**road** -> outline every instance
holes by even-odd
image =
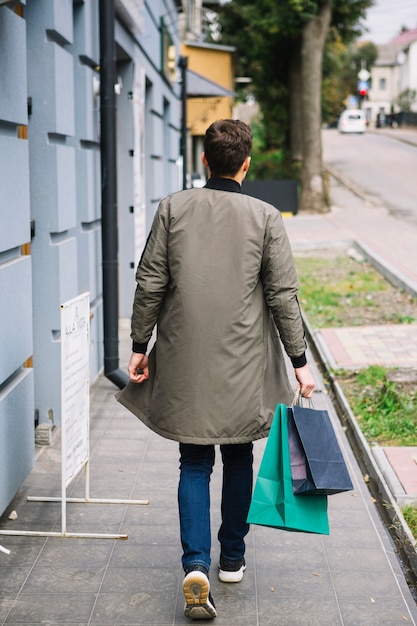
[[[323,150],[323,160],[330,170],[341,174],[363,198],[374,205],[386,207],[392,214],[399,218],[417,225],[417,146],[410,145],[376,132],[369,132],[363,135],[351,134],[342,135],[335,129],[327,129],[322,132]]]

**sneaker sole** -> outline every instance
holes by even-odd
[[[238,571],[227,571],[219,569],[219,581],[226,583],[237,583],[242,581],[244,573],[246,569],[246,565],[241,567]]]
[[[186,603],[184,611],[185,616],[192,619],[212,619],[216,617],[217,613],[209,598],[210,586],[208,578],[202,572],[196,571],[191,571],[185,578],[183,584],[183,591]]]

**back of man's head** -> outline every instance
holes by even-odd
[[[210,170],[212,176],[229,177],[234,177],[241,167],[245,160],[250,154],[252,147],[252,135],[250,127],[240,120],[225,119],[219,120],[210,125],[206,132],[204,142],[204,151]]]

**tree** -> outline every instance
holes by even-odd
[[[239,71],[252,76],[255,94],[262,110],[265,127],[268,131],[267,143],[270,147],[283,146],[290,148],[293,160],[302,159],[302,189],[299,210],[325,211],[323,194],[321,148],[321,83],[323,52],[330,25],[339,32],[341,38],[347,41],[359,33],[357,24],[367,8],[372,5],[373,0],[282,0],[232,0],[222,8],[221,22],[225,40],[237,48],[239,55]]]
[[[332,123],[336,121],[345,107],[348,96],[357,94],[358,80],[358,73],[363,68],[370,69],[374,64],[378,54],[377,46],[370,42],[355,42],[348,44],[342,41],[337,30],[331,28],[324,53],[323,64],[322,95],[322,106],[323,122]]]
[[[397,103],[401,111],[407,112],[411,111],[412,105],[417,99],[417,91],[411,88],[407,88],[398,95],[397,99]]]
[[[331,0],[325,0],[317,14],[304,24],[302,29],[301,66],[302,95],[301,100],[301,118],[303,123],[302,142],[302,171],[300,205],[300,210],[309,210],[313,212],[323,212],[325,208],[323,188],[321,135],[321,85],[323,52],[331,19]]]

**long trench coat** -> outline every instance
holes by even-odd
[[[130,383],[116,398],[154,431],[166,438],[194,444],[244,443],[267,436],[277,403],[290,403],[293,394],[287,375],[281,341],[289,357],[294,358],[304,354],[306,347],[297,295],[298,285],[290,246],[279,210],[267,203],[240,193],[238,187],[223,184],[220,178],[220,189],[207,188],[187,190],[173,194],[160,202],[147,243],[136,273],[137,286],[132,315],[132,340],[140,344],[148,342],[156,325],[157,339],[150,355],[150,379],[142,384]]]

